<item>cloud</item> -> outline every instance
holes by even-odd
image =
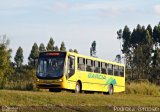
[[[31,0],[11,0],[13,1],[7,0],[0,0],[0,15],[15,15],[28,14],[32,13],[36,11],[47,10],[46,7],[46,5],[50,4],[49,3],[44,1],[34,0],[35,1]]]
[[[154,7],[154,11],[156,14],[160,14],[160,3],[159,5],[155,5]]]
[[[108,8],[108,4],[104,3],[84,3],[80,2],[76,3],[78,2],[74,3],[70,2],[66,2],[63,0],[59,0],[61,1],[54,2],[52,8],[57,11],[63,11],[78,10],[82,11],[87,10],[87,11],[96,10],[104,9]]]
[[[77,2],[62,0],[56,0],[48,2],[44,1],[34,0],[12,0],[12,2],[9,0],[0,0],[0,15],[15,15],[28,14],[40,12],[51,13],[65,13],[65,14],[69,12],[76,13],[82,13],[82,14],[86,13],[90,14],[91,13],[96,16],[101,17],[116,17],[123,13],[125,11],[134,11],[130,8],[133,8],[129,5],[121,4],[121,2],[117,2],[111,1],[109,2],[103,1],[90,2],[92,1],[84,2]]]
[[[83,4],[79,3],[75,3],[67,2],[63,0],[59,0],[54,2],[53,3],[50,8],[52,10],[57,11],[55,12],[59,11],[57,12],[62,11],[66,11],[75,10],[79,10],[83,9]]]
[[[50,9],[54,10],[54,12],[63,12],[61,13],[65,12],[66,13],[72,11],[76,12],[77,11],[81,11],[83,13],[89,12],[90,14],[90,12],[95,14],[96,15],[100,17],[116,17],[121,14],[123,14],[123,13],[128,11],[129,13],[135,11],[136,9],[137,8],[131,5],[124,5],[126,4],[120,5],[119,3],[111,2],[86,2],[88,3],[80,2],[67,2],[63,0],[59,0],[61,1],[54,2]]]

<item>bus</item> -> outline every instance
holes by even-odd
[[[75,93],[80,93],[83,91],[94,91],[107,93],[112,94],[115,92],[121,92],[125,91],[125,65],[123,64],[118,63],[93,57],[87,56],[72,52],[52,51],[50,52],[42,52],[39,54],[38,63],[36,74],[37,78],[36,82],[36,86],[41,89],[48,89],[53,92],[64,90],[71,90],[77,92]]]

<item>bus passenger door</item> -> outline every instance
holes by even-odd
[[[67,80],[69,78],[75,74],[75,57],[70,55],[69,57],[68,55],[67,68]]]

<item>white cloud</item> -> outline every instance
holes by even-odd
[[[37,13],[37,11],[42,11],[52,13],[54,10],[54,14],[56,12],[66,12],[64,13],[71,11],[77,12],[81,11],[82,13],[89,12],[93,12],[96,16],[103,17],[115,17],[121,14],[125,11],[133,11],[133,6],[129,5],[124,5],[126,4],[121,5],[121,2],[113,2],[115,1],[107,2],[99,2],[101,1],[93,2],[68,2],[64,0],[55,0],[51,2],[42,1],[36,0],[11,0],[13,1],[7,0],[0,0],[0,15],[15,15],[20,14],[33,13],[35,9]]]
[[[155,5],[154,7],[154,11],[156,14],[160,14],[160,3],[159,5]]]
[[[51,9],[55,11],[56,12],[60,12],[77,11],[83,11],[84,13],[88,11],[88,12],[92,12],[96,14],[97,16],[104,17],[115,17],[119,15],[120,14],[124,14],[122,13],[129,11],[127,12],[131,12],[136,11],[136,7],[132,5],[120,5],[119,3],[109,2],[100,2],[84,3],[79,3],[75,2],[77,3],[66,2],[63,0],[59,0],[61,1],[54,2],[52,6],[51,5]]]
[[[57,11],[62,11],[77,10],[89,10],[87,11],[92,10],[97,10],[104,9],[108,9],[109,5],[110,4],[104,3],[76,3],[66,2],[62,0],[60,1],[54,2],[52,6],[53,9]],[[114,5],[113,7],[115,7]]]
[[[46,5],[48,5],[47,2],[43,1],[35,0],[11,0],[13,1],[9,0],[0,0],[0,15],[16,15],[21,14],[32,13],[33,11],[38,9],[39,11],[39,9],[46,10]]]

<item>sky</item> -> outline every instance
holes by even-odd
[[[26,64],[28,61],[28,57],[30,53],[32,47],[35,42],[39,45],[42,43],[46,46],[51,36],[54,40],[56,46],[60,47],[61,42],[64,41],[66,46],[67,50],[71,48],[73,49],[77,49],[80,54],[89,55],[90,51],[91,43],[95,40],[97,44],[97,56],[100,58],[109,60],[113,61],[118,53],[120,55],[120,42],[117,38],[117,33],[116,33],[119,29],[123,29],[126,24],[130,28],[131,32],[138,24],[146,26],[149,24],[153,27],[160,22],[160,0],[0,0],[0,37],[5,34],[10,41],[9,47],[12,48],[12,61],[19,46],[23,47],[24,57],[24,63]]]

